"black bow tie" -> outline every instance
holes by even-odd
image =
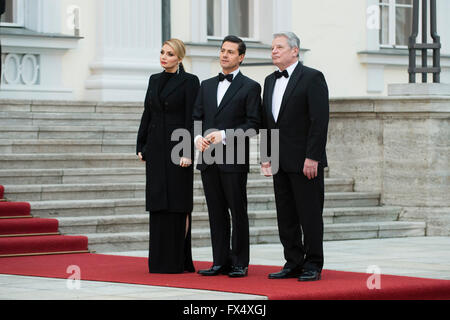
[[[223,73],[219,73],[219,81],[221,82],[225,80],[225,79],[229,81],[230,82],[232,82],[233,78],[233,74],[224,75]]]
[[[281,72],[279,71],[275,71],[274,74],[276,78],[277,79],[281,78],[283,75],[286,79],[287,77],[288,79],[289,75],[287,71],[288,70],[285,70]]]

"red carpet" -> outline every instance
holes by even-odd
[[[54,219],[29,218],[31,219],[5,219],[0,222],[0,235],[13,235],[42,234],[47,234],[51,233],[56,234],[58,233],[58,220]]]
[[[22,217],[30,216],[30,210],[31,212],[30,204],[26,202],[0,202],[0,218]]]
[[[72,236],[50,235],[45,236],[10,237],[4,237],[0,238],[0,263],[4,264],[2,256],[15,255],[25,255],[48,254],[59,253],[82,252],[87,252],[88,244],[87,236]]]
[[[58,228],[58,219],[33,218],[31,214],[31,208],[29,203],[25,202],[14,202],[2,201],[0,204],[0,257],[24,255],[51,254],[59,253],[88,252],[88,241],[87,237],[81,236],[67,236],[59,235]],[[0,195],[3,196],[4,187],[0,185]]]
[[[82,280],[102,281],[159,286],[198,289],[259,295],[266,296],[270,299],[275,300],[303,299],[308,300],[401,300],[450,299],[450,281],[385,275],[381,275],[381,289],[369,290],[366,284],[370,274],[324,270],[320,281],[307,283],[299,283],[297,279],[271,280],[267,279],[267,273],[278,271],[281,267],[251,265],[249,269],[249,277],[232,279],[227,276],[205,277],[192,273],[165,275],[167,274],[149,274],[147,270],[147,259],[139,257],[127,257],[86,253],[82,254],[55,255],[27,257],[0,258],[0,273],[7,274],[59,278],[67,279],[70,275],[66,271],[69,265],[76,265],[80,267]],[[196,269],[207,268],[212,264],[208,262],[195,262]]]

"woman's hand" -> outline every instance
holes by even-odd
[[[192,164],[192,160],[188,158],[182,157],[181,156],[180,162],[180,166],[183,167],[188,167]]]
[[[138,153],[138,157],[141,161],[145,162],[145,159],[144,161],[143,156],[141,152]]]

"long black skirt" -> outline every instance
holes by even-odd
[[[148,264],[150,273],[172,273],[195,272],[195,270],[192,259],[191,242],[191,213],[170,212],[164,211],[157,212],[150,212],[150,224],[149,255]],[[186,216],[189,215],[189,227],[186,234]]]

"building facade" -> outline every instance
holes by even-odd
[[[6,11],[1,18],[0,34],[2,47],[2,67],[0,98],[7,99],[117,101],[143,101],[149,74],[161,71],[159,53],[162,41],[171,37],[181,38],[187,45],[186,69],[204,79],[219,72],[218,56],[221,39],[228,34],[234,34],[246,39],[248,49],[242,71],[262,84],[266,75],[274,70],[270,57],[272,34],[281,31],[294,31],[301,39],[301,60],[307,65],[324,71],[332,97],[348,97],[383,96],[387,94],[387,85],[393,83],[407,83],[408,50],[407,44],[412,18],[412,0],[348,0],[344,1],[324,0],[316,1],[296,0],[44,0],[6,0]],[[438,0],[438,33],[441,38],[441,82],[450,84],[450,1]]]

